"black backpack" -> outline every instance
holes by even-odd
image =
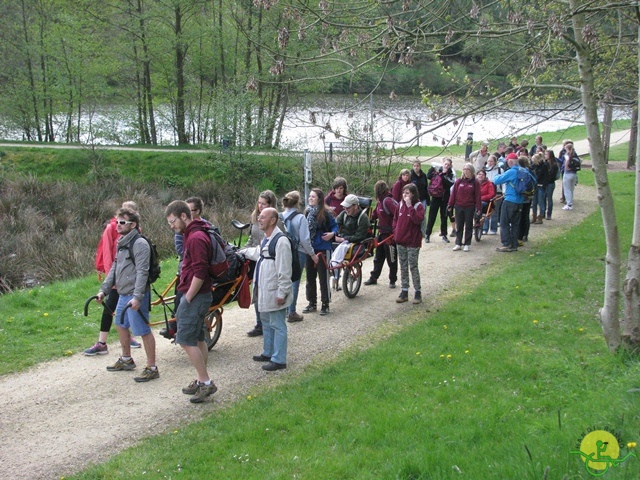
[[[216,283],[222,283],[233,280],[237,277],[243,262],[241,258],[234,247],[223,239],[217,227],[213,226],[201,229],[208,234],[212,245],[212,254],[209,260],[209,273],[212,279]]]
[[[156,245],[147,237],[143,234],[139,234],[130,241],[127,248],[128,248],[129,256],[135,267],[135,258],[133,252],[133,245],[138,238],[142,238],[148,243],[150,250],[149,269],[147,282],[149,285],[154,283],[160,276],[161,272],[161,267],[158,253]]]
[[[276,244],[281,237],[286,237],[290,243],[292,256],[292,270],[291,281],[294,282],[301,280],[302,270],[302,265],[301,265],[298,253],[298,241],[289,233],[280,232],[273,236],[273,237],[269,243],[268,250],[268,257],[262,257],[265,259],[275,260],[276,252]]]

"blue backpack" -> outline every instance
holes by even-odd
[[[515,183],[510,183],[516,192],[521,195],[524,195],[526,199],[531,199],[535,193],[536,184],[536,180],[530,172],[529,170],[523,167],[519,167],[517,171],[517,175]]]

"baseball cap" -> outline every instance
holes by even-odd
[[[353,194],[348,194],[345,198],[341,204],[342,207],[347,208],[351,207],[351,206],[359,204],[359,200],[357,196]]]
[[[508,154],[506,158],[507,160],[512,159],[517,159],[518,157],[516,153],[512,153]]]

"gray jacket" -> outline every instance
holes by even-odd
[[[147,283],[149,270],[150,256],[150,248],[148,243],[141,237],[135,239],[132,250],[135,261],[135,264],[129,256],[129,250],[128,245],[133,239],[141,233],[138,230],[134,229],[125,236],[121,237],[117,240],[117,251],[115,260],[106,278],[102,284],[100,290],[107,296],[114,284],[119,295],[134,295],[137,299],[141,301],[149,287]]]
[[[268,312],[280,310],[292,304],[292,284],[291,280],[292,268],[292,254],[290,244],[286,237],[280,237],[276,245],[274,260],[265,257],[269,257],[268,250],[269,244],[275,235],[282,231],[276,226],[264,247],[257,246],[240,250],[248,259],[260,262],[258,283],[254,282],[254,289],[253,302],[258,304],[258,312]],[[277,305],[276,298],[284,298],[286,302],[282,305]]]

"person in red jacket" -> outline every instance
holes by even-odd
[[[408,302],[409,274],[410,269],[415,293],[413,304],[422,303],[420,274],[418,267],[418,259],[422,241],[421,223],[424,219],[424,208],[419,199],[417,188],[414,184],[410,183],[402,189],[402,199],[395,212],[392,226],[397,247],[398,257],[401,273],[401,292],[396,301],[398,303]]]
[[[456,244],[452,251],[458,251],[462,249],[466,252],[470,251],[470,246],[473,235],[473,231],[474,215],[480,215],[481,211],[481,188],[479,183],[475,177],[475,167],[470,163],[466,163],[463,167],[462,177],[455,182],[449,201],[448,206],[455,210],[456,233]],[[464,250],[463,247],[463,233],[464,235]]]
[[[348,193],[347,181],[342,177],[335,177],[333,184],[333,188],[325,198],[324,201],[326,206],[333,214],[335,219],[345,208],[341,205]]]
[[[185,201],[175,200],[167,206],[164,213],[170,227],[174,232],[183,234],[183,262],[179,275],[178,290],[182,295],[176,312],[177,328],[175,343],[181,346],[187,355],[196,372],[197,378],[181,390],[185,394],[192,395],[189,402],[200,403],[218,390],[210,377],[207,369],[208,349],[204,335],[204,321],[212,301],[212,282],[209,272],[209,265],[212,252],[211,240],[207,232],[208,224],[203,220],[193,220],[189,206]]]
[[[480,185],[481,197],[482,213],[486,212],[489,202],[495,197],[496,191],[494,184],[489,180],[487,178],[485,170],[479,170],[476,175],[476,177]],[[482,233],[486,234],[488,230],[489,220],[490,219],[486,219],[482,228]]]
[[[407,184],[411,183],[411,174],[409,169],[402,169],[397,180],[392,187],[392,196],[395,201],[399,203],[401,202],[403,193],[403,189]]]
[[[380,180],[375,185],[374,189],[377,201],[376,207],[372,215],[371,221],[378,220],[378,230],[377,241],[381,242],[391,236],[393,232],[392,227],[394,214],[399,204],[393,199],[386,182]],[[374,266],[369,279],[365,281],[365,285],[376,285],[381,273],[386,259],[389,266],[389,288],[395,288],[397,279],[397,267],[398,269],[395,240],[390,240],[376,248],[373,262]]]
[[[101,282],[104,277],[110,270],[116,255],[117,240],[120,236],[117,230],[116,216],[114,216],[106,225],[96,251],[95,267],[98,274],[98,278]],[[94,345],[84,350],[83,354],[89,356],[104,355],[108,354],[107,338],[111,328],[113,320],[113,316],[119,297],[117,290],[114,286],[107,298],[103,303],[103,310],[98,340]],[[121,208],[129,209],[137,212],[138,208],[137,204],[132,201],[124,201]],[[131,337],[130,342],[131,348],[141,348],[141,344]]]

